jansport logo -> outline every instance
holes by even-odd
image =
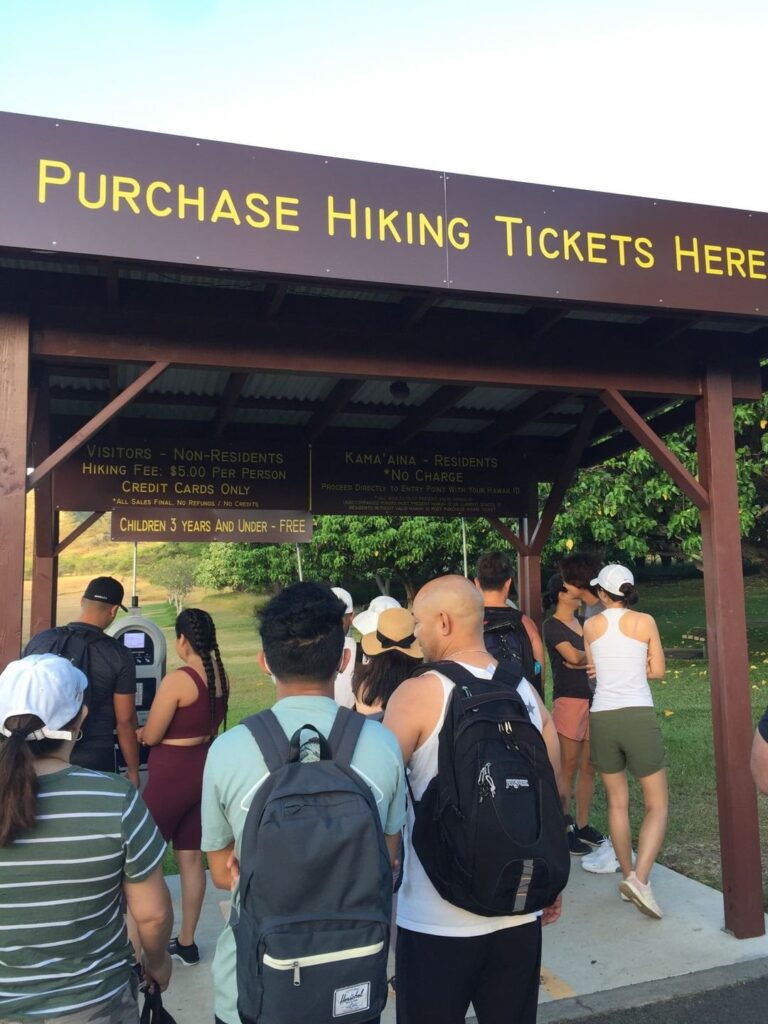
[[[506,789],[512,789],[529,788],[529,780],[525,778],[506,778]]]
[[[365,982],[339,989],[334,991],[334,1001],[333,1016],[336,1017],[368,1010],[370,1005],[370,982]]]

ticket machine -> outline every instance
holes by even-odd
[[[129,612],[111,625],[107,630],[110,635],[122,642],[134,660],[137,680],[136,707],[139,726],[144,726],[158,686],[166,671],[167,646],[165,636],[157,624],[142,615],[137,604],[130,608]],[[142,766],[146,764],[149,748],[140,747],[140,762]],[[118,767],[125,767],[118,748]]]

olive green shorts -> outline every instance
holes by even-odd
[[[636,779],[651,775],[665,767],[666,761],[662,737],[654,708],[642,706],[595,712],[590,712],[590,743],[591,761],[600,772],[608,774],[615,773],[628,769]]]

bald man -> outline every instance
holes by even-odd
[[[541,951],[541,925],[555,921],[560,914],[560,900],[541,915],[498,917],[477,916],[442,899],[429,880],[412,845],[413,811],[409,808],[402,888],[399,893],[397,913],[398,930],[396,960],[398,1024],[463,1024],[470,1002],[474,1007],[479,1024],[535,1024],[537,1008]],[[483,637],[483,596],[466,578],[447,575],[430,582],[419,591],[414,602],[415,632],[428,661],[454,660],[481,679],[491,679],[497,663],[485,648]],[[384,724],[395,733],[410,773],[410,784],[417,801],[437,772],[438,738],[454,683],[444,675],[435,671],[402,682],[388,702]],[[551,718],[532,686],[524,679],[517,688],[532,720],[542,734],[560,786],[559,741]]]

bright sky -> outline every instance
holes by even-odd
[[[367,0],[0,0],[0,109],[293,150],[503,178],[768,211],[766,173],[765,76],[768,12],[765,0]]]

